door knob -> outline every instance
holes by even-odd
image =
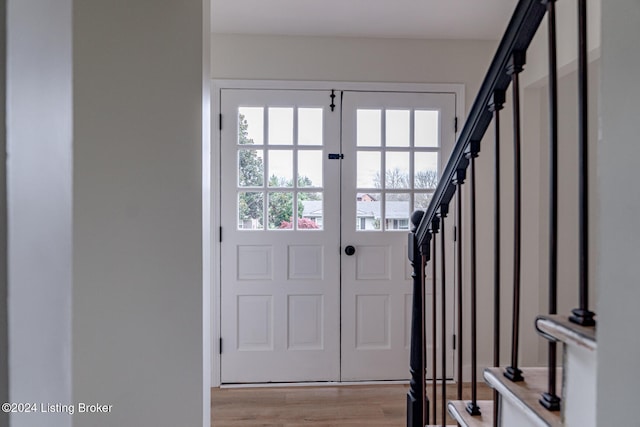
[[[354,246],[350,245],[349,245],[345,247],[345,254],[349,256],[351,256],[355,254],[356,250]]]

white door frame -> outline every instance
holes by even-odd
[[[221,192],[220,183],[220,143],[219,118],[221,109],[220,100],[220,89],[320,90],[353,91],[390,92],[413,92],[454,93],[456,98],[456,116],[459,123],[464,123],[465,117],[465,88],[463,83],[410,83],[364,82],[292,81],[264,80],[238,80],[214,79],[212,84],[211,101],[211,131],[212,148],[210,153],[211,165],[211,181],[210,186],[211,198],[210,221],[213,238],[209,239],[212,243],[211,256],[211,312],[211,387],[217,387],[221,386],[220,355],[219,351],[221,315],[220,244],[219,231],[221,226],[220,213],[220,196]],[[455,377],[459,376],[456,371]]]

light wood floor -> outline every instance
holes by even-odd
[[[258,427],[287,427],[308,426],[319,427],[358,426],[381,427],[406,427],[406,396],[408,385],[358,385],[354,386],[293,387],[223,389],[216,388],[212,389],[212,427]],[[487,400],[492,398],[492,390],[483,384],[478,382],[478,400]],[[448,399],[454,399],[456,391],[456,385],[448,385]],[[464,397],[468,398],[470,394],[470,385],[464,384]],[[441,412],[441,402],[438,398],[438,416]],[[450,418],[447,424],[456,425]]]

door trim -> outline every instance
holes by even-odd
[[[453,93],[455,97],[455,110],[459,123],[464,123],[466,110],[465,105],[465,85],[461,83],[407,83],[385,82],[344,82],[310,81],[213,79],[211,89],[211,151],[203,153],[203,158],[210,158],[210,214],[209,223],[211,227],[204,229],[209,231],[209,236],[203,236],[205,242],[210,241],[212,258],[210,276],[211,317],[210,321],[212,337],[211,341],[211,387],[217,387],[221,386],[221,361],[219,347],[221,332],[221,281],[220,252],[221,246],[219,232],[221,225],[220,211],[221,183],[220,151],[221,147],[221,134],[219,128],[219,117],[221,110],[221,100],[220,93],[222,89],[321,90],[384,92],[412,92]]]

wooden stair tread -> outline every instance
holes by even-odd
[[[570,321],[567,316],[559,315],[539,315],[536,319],[536,328],[543,336],[548,335],[559,341],[579,346],[591,350],[595,351],[597,347],[596,336],[596,330],[595,326],[589,327],[578,325]]]
[[[467,412],[466,407],[469,401],[449,401],[448,406],[447,404],[448,411],[455,420],[463,427],[493,427],[493,401],[488,400],[486,401],[477,401],[477,404],[480,409],[481,415],[477,416],[472,416]]]
[[[547,374],[548,368],[521,368],[523,372],[524,381],[520,382],[513,382],[503,376],[504,368],[488,368],[484,370],[484,377],[489,386],[498,391],[503,399],[507,399],[522,410],[527,416],[544,426],[555,427],[563,427],[560,411],[553,412],[546,409],[539,403],[542,393],[546,392],[548,379]],[[561,390],[562,368],[557,368],[557,390]]]

